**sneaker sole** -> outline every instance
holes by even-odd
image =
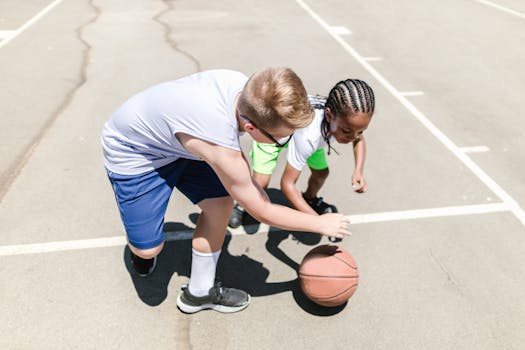
[[[176,301],[177,306],[182,312],[190,314],[198,312],[203,310],[208,309],[214,310],[223,313],[232,313],[240,311],[244,309],[249,306],[252,297],[248,294],[248,301],[244,304],[240,306],[235,307],[216,304],[205,304],[197,306],[193,306],[185,304],[181,299],[182,293],[178,295],[177,302]]]

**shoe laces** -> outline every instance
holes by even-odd
[[[221,281],[216,281],[215,285],[214,286],[215,292],[215,296],[218,301],[223,300],[224,298],[224,289]]]
[[[306,201],[312,206],[318,207],[321,206],[323,203],[323,197],[315,197],[308,200]]]
[[[308,204],[313,205],[318,205],[322,202],[323,198],[324,197],[315,197],[308,199],[305,196],[303,192],[303,197],[306,201]]]

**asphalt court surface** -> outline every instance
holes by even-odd
[[[524,71],[525,7],[521,1],[367,1],[286,1],[282,2],[130,1],[102,0],[8,1],[0,3],[0,137],[0,251],[1,349],[114,349],[127,348],[190,349],[343,348],[370,349],[521,349],[524,341],[525,307],[520,301],[525,282],[523,267],[525,242],[525,188],[522,175],[525,170]],[[122,226],[102,164],[99,137],[103,123],[128,96],[153,84],[210,68],[233,68],[249,74],[267,65],[289,65],[301,76],[309,92],[324,94],[338,81],[347,77],[365,79],[376,92],[376,112],[367,134],[367,157],[365,171],[369,192],[359,195],[352,192],[349,182],[354,163],[351,148],[335,145],[341,155],[329,157],[331,174],[321,194],[353,219],[353,236],[342,242],[360,264],[360,286],[346,306],[328,311],[311,304],[299,293],[295,270],[303,255],[316,244],[328,242],[312,234],[284,232],[260,225],[231,230],[222,252],[219,273],[226,282],[249,291],[254,298],[247,310],[230,316],[208,311],[189,316],[180,313],[174,303],[180,287],[189,278],[189,239],[198,209],[175,193],[167,213],[168,242],[153,276],[140,281],[130,276]],[[270,196],[279,202],[278,176],[273,176]],[[307,177],[304,173],[298,187],[304,187]],[[242,139],[246,152],[250,141]]]

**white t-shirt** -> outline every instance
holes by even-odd
[[[236,97],[242,90],[248,79],[243,73],[229,70],[211,70],[198,73],[176,80],[156,85],[133,96],[118,109],[104,126],[101,138],[104,156],[104,164],[109,171],[124,175],[134,175],[144,173],[168,164],[180,158],[200,160],[197,156],[188,152],[178,141],[174,134],[182,132],[218,145],[240,151],[239,135],[234,103]]]
[[[307,163],[307,159],[318,149],[327,146],[326,142],[323,138],[321,132],[321,123],[324,117],[324,108],[320,108],[313,102],[321,102],[324,107],[324,101],[314,101],[314,97],[310,96],[310,102],[315,108],[315,115],[313,120],[307,127],[296,130],[288,146],[287,158],[287,162],[294,168],[301,171]]]

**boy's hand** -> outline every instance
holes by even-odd
[[[365,180],[362,174],[360,173],[354,173],[352,177],[352,187],[355,192],[359,193],[363,193],[367,191],[367,185]]]
[[[352,234],[348,228],[350,221],[347,217],[340,213],[327,213],[329,214],[324,214],[318,217],[321,221],[321,228],[320,233],[329,237],[343,238]]]

